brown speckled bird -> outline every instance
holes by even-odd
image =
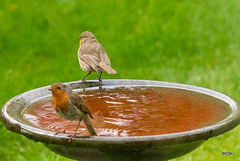
[[[96,72],[100,73],[98,80],[101,81],[101,76],[103,71],[105,71],[109,74],[116,74],[117,72],[113,69],[111,68],[111,64],[109,59],[102,45],[100,44],[92,33],[88,31],[85,31],[81,33],[79,38],[80,40],[80,42],[78,52],[78,56],[80,67],[81,67],[83,71],[88,72],[88,74],[84,76],[81,80],[84,81],[87,76],[91,74],[91,72]]]
[[[52,102],[55,109],[59,116],[60,116],[68,120],[79,120],[75,133],[71,137],[69,141],[71,141],[72,138],[76,136],[77,130],[79,127],[81,120],[83,120],[90,134],[95,135],[96,135],[96,133],[92,126],[92,125],[88,117],[89,115],[93,120],[93,117],[88,107],[85,103],[81,96],[77,93],[71,90],[71,88],[61,83],[53,83],[51,86],[50,90],[52,94]],[[66,128],[64,131],[65,132]]]

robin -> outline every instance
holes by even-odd
[[[79,127],[81,120],[83,120],[88,130],[91,135],[96,135],[96,133],[92,126],[92,125],[88,117],[89,115],[93,120],[93,117],[88,107],[85,103],[81,96],[77,93],[72,91],[71,88],[61,83],[53,83],[51,86],[50,90],[52,94],[52,102],[55,109],[58,114],[59,115],[64,118],[71,121],[69,125],[70,125],[73,120],[79,120],[75,133],[71,137],[69,141],[69,142],[76,136],[77,130]],[[62,132],[65,132],[66,128],[65,130]]]
[[[98,42],[93,33],[92,33],[88,31],[85,31],[81,33],[79,38],[78,38],[80,41],[78,52],[78,56],[80,67],[81,67],[83,71],[88,72],[88,74],[84,76],[81,80],[84,81],[87,76],[91,74],[91,72],[100,72],[100,76],[99,76],[98,80],[101,81],[101,77],[102,73],[104,70],[109,74],[117,74],[117,73],[113,68],[112,70],[110,60],[105,51],[102,45]]]

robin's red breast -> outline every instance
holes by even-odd
[[[105,71],[109,74],[114,74],[118,73],[113,69],[112,70],[110,60],[105,51],[102,45],[98,42],[93,33],[92,33],[88,31],[85,31],[81,33],[79,38],[80,40],[80,42],[78,52],[78,56],[80,67],[81,67],[83,71],[88,72],[88,74],[83,77],[82,80],[83,82],[87,76],[91,74],[91,72],[96,72],[100,73],[98,80],[101,81],[101,76],[103,71]]]
[[[51,86],[50,90],[52,94],[52,102],[55,109],[58,114],[59,115],[64,118],[68,120],[79,120],[75,133],[72,136],[69,141],[71,141],[72,138],[76,136],[77,128],[78,130],[81,120],[83,120],[88,130],[91,135],[95,135],[96,133],[88,117],[89,115],[93,120],[93,117],[88,107],[85,103],[81,96],[77,93],[72,91],[71,88],[61,83],[53,83]],[[66,128],[64,131],[65,132]]]

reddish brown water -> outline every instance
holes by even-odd
[[[225,118],[229,115],[229,110],[227,104],[212,97],[205,95],[183,90],[151,87],[120,87],[122,88],[117,88],[86,91],[80,93],[88,106],[94,118],[90,120],[99,136],[136,136],[153,135],[173,133],[192,130],[213,124]],[[60,117],[55,111],[50,100],[44,100],[33,104],[25,111],[23,115],[26,120],[37,127],[57,132],[61,132],[71,122]],[[76,128],[78,121],[76,120],[67,128],[66,133],[73,134]],[[89,135],[83,122],[82,122],[78,132],[79,135]]]

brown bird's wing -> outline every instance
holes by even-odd
[[[99,66],[103,69],[109,74],[115,74],[117,73],[113,68],[112,70],[110,60],[105,51],[103,47],[100,43],[97,43],[96,52],[98,52],[100,59]]]
[[[83,44],[78,52],[78,54],[81,60],[83,61],[87,64],[94,70],[97,72],[100,72],[99,64],[100,62],[100,57],[98,53],[97,51],[96,53],[97,42],[88,42],[84,44]]]
[[[96,47],[96,51],[99,55],[100,59],[100,63],[101,62],[109,66],[111,66],[110,60],[105,51],[103,47],[100,43],[97,43]]]
[[[80,58],[93,69],[97,72],[100,72],[99,65],[99,61],[96,56],[92,55],[84,55]]]
[[[89,115],[93,120],[93,116],[92,116],[90,111],[88,107],[85,103],[81,96],[77,93],[75,92],[70,92],[68,93],[69,97],[69,98],[73,105],[74,105],[83,112],[89,114]]]

